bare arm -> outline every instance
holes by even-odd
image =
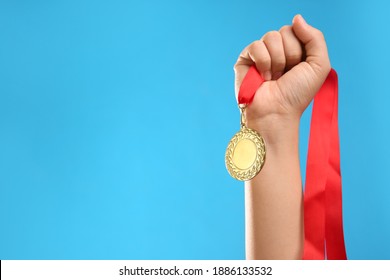
[[[236,80],[236,93],[250,66],[255,64],[257,69],[267,81],[259,88],[252,103],[246,110],[247,126],[256,130],[263,136],[266,144],[266,160],[263,170],[253,179],[245,184],[246,228],[246,259],[301,259],[303,251],[303,209],[302,186],[299,163],[298,142],[298,133],[300,117],[313,98],[315,94],[321,86],[330,70],[330,65],[325,41],[321,32],[307,24],[301,16],[295,16],[292,26],[285,26],[280,30],[266,33],[262,39],[254,42],[244,49],[237,61],[235,66]]]

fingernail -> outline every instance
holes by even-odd
[[[263,76],[264,80],[268,81],[271,80],[272,76],[271,72],[270,71],[266,71],[262,76]]]
[[[273,79],[276,80],[280,78],[282,76],[282,72],[277,72],[273,75]]]

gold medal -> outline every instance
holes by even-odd
[[[250,180],[258,174],[262,168],[265,160],[265,154],[266,154],[264,141],[261,135],[256,131],[247,127],[246,127],[244,114],[245,106],[240,106],[241,114],[241,129],[233,136],[228,145],[225,156],[225,161],[226,167],[230,175],[237,180],[246,181]]]

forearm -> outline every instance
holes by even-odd
[[[277,124],[278,128],[269,129],[255,123],[248,123],[248,127],[255,129],[264,137],[266,144],[266,161],[262,170],[255,178],[245,183],[246,229],[246,259],[301,259],[303,247],[303,205],[302,186],[299,163],[298,140],[299,119],[285,121],[282,125]]]

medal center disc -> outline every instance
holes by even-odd
[[[232,160],[234,164],[237,168],[245,170],[246,169],[250,168],[253,164],[256,158],[256,145],[251,140],[247,139],[241,139],[237,144],[235,148],[233,153]]]

